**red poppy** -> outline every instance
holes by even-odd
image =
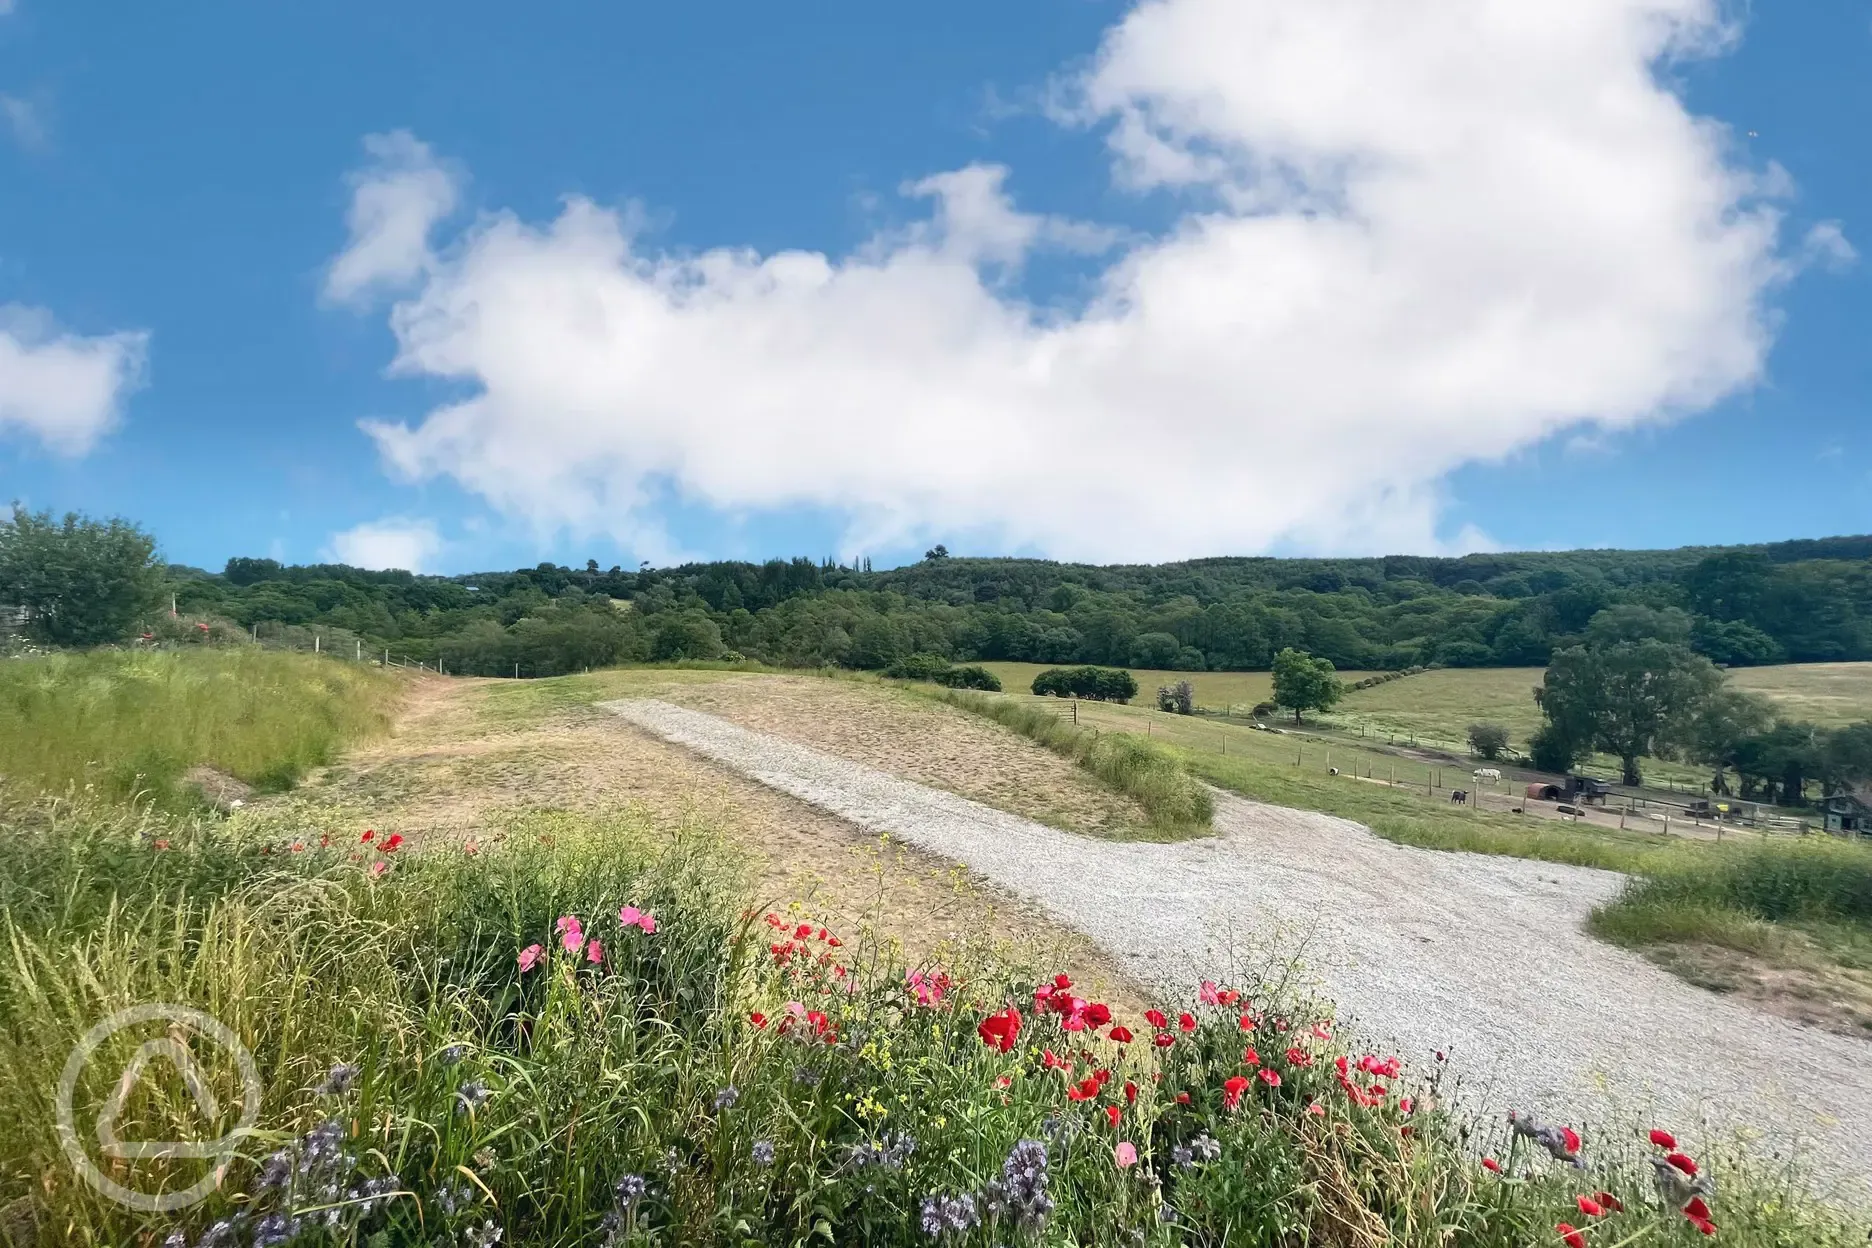
[[[1100,1087],[1105,1086],[1110,1080],[1112,1076],[1110,1070],[1101,1068],[1095,1071],[1091,1077]]]
[[[375,834],[373,829],[366,829],[360,838],[360,842],[367,843],[373,841]]]
[[[1263,1067],[1256,1073],[1262,1082],[1271,1087],[1281,1087],[1282,1080],[1280,1074],[1269,1067]]]
[[[1594,1201],[1605,1209],[1614,1212],[1622,1212],[1624,1208],[1621,1201],[1612,1194],[1605,1191],[1599,1191],[1594,1194]]]
[[[1224,1107],[1231,1110],[1237,1107],[1243,1094],[1249,1086],[1249,1082],[1246,1078],[1239,1076],[1234,1076],[1224,1081]]]
[[[1175,1099],[1176,1103],[1182,1105],[1187,1105],[1191,1103],[1191,1096],[1187,1091],[1177,1092]]]
[[[760,1012],[750,1012],[749,1019],[755,1027],[764,1029],[767,1025],[768,1020],[766,1015]]]
[[[1580,1151],[1581,1143],[1581,1138],[1572,1128],[1563,1126],[1560,1129],[1564,1137],[1568,1154],[1576,1154]]]
[[[1101,1086],[1095,1078],[1088,1078],[1068,1089],[1069,1098],[1075,1101],[1083,1101],[1093,1099],[1099,1095]]]
[[[1555,1229],[1568,1248],[1586,1248],[1586,1240],[1583,1234],[1569,1223],[1561,1222],[1556,1224]]]
[[[1292,1065],[1304,1067],[1312,1064],[1312,1057],[1303,1049],[1297,1046],[1293,1046],[1286,1050],[1285,1055],[1287,1062]]]
[[[1259,1066],[1261,1062],[1258,1052],[1253,1046],[1249,1046],[1244,1050],[1243,1059],[1243,1063],[1251,1067]]]
[[[1156,1047],[1165,1048],[1172,1046],[1176,1040],[1175,1034],[1167,1031],[1157,1033],[1153,1039],[1153,1043]]]
[[[1241,1030],[1245,1032],[1254,1030],[1259,1021],[1255,1016],[1250,1013],[1243,1013],[1238,1020],[1238,1025]]]
[[[1115,1043],[1129,1043],[1133,1038],[1133,1032],[1121,1025],[1112,1027],[1108,1037]]]
[[[1718,1229],[1715,1224],[1707,1219],[1691,1219],[1691,1224],[1702,1234],[1706,1236],[1714,1236]]]
[[[1674,1150],[1666,1155],[1665,1160],[1687,1176],[1693,1177],[1699,1172],[1696,1162],[1684,1153]]]
[[[1063,990],[1070,989],[1073,981],[1066,975],[1062,973],[1056,975],[1053,979],[1053,985],[1056,990]]]
[[[1217,995],[1217,1002],[1221,1005],[1231,1005],[1240,999],[1240,993],[1235,990],[1222,990]]]
[[[1108,1119],[1109,1125],[1116,1130],[1122,1115],[1122,1108],[1116,1105],[1110,1105],[1103,1108]]]
[[[1484,1168],[1490,1172],[1496,1174],[1501,1174],[1502,1168],[1499,1163],[1491,1157],[1484,1157],[1481,1163]]]
[[[404,839],[400,833],[394,833],[383,842],[381,848],[383,852],[393,852],[402,844]]]
[[[801,940],[809,938],[812,934],[813,930],[812,925],[803,923],[795,927],[793,934],[794,939]]]
[[[1592,1218],[1603,1217],[1607,1210],[1591,1197],[1582,1195],[1577,1197],[1576,1202],[1581,1213]]]
[[[1090,1026],[1095,1028],[1104,1026],[1111,1022],[1112,1015],[1108,1006],[1101,1003],[1090,1003],[1083,1012],[1085,1022]]]
[[[1012,1080],[1010,1076],[1003,1076],[996,1079],[995,1086],[999,1089],[1006,1089],[1010,1087]]]
[[[1694,1196],[1683,1209],[1684,1216],[1693,1221],[1708,1221],[1710,1212],[1701,1196]]]
[[[1124,1094],[1127,1104],[1135,1104],[1138,1096],[1138,1088],[1134,1082],[1127,1080],[1123,1086]]]
[[[1654,1128],[1649,1133],[1650,1142],[1656,1146],[1668,1150],[1676,1150],[1677,1143],[1673,1135],[1666,1131]]]
[[[1003,1011],[983,1019],[978,1026],[978,1033],[984,1042],[1004,1053],[1012,1051],[1021,1027],[1021,1016],[1017,1009],[1010,1007]]]
[[[1180,1015],[1178,1022],[1180,1029],[1185,1032],[1190,1032],[1196,1029],[1197,1023],[1192,1014],[1185,1012]]]
[[[1043,1064],[1046,1069],[1068,1069],[1071,1063],[1067,1060],[1056,1055],[1049,1049],[1043,1049]]]
[[[1155,1028],[1160,1030],[1168,1026],[1167,1017],[1160,1011],[1155,1009],[1145,1011],[1145,1019]]]

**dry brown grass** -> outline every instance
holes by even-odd
[[[947,946],[1010,950],[1048,959],[1118,1001],[1142,999],[1134,987],[1091,943],[1035,908],[948,863],[864,833],[840,820],[664,742],[591,705],[605,696],[663,696],[761,728],[792,716],[790,736],[838,753],[837,742],[865,750],[864,761],[921,779],[890,764],[905,764],[913,750],[893,743],[871,700],[890,691],[848,687],[842,681],[631,671],[562,682],[431,679],[414,684],[392,737],[355,752],[304,787],[296,800],[338,807],[384,831],[400,831],[415,845],[457,844],[484,833],[515,808],[635,809],[672,834],[698,822],[719,831],[748,854],[760,898],[778,907],[797,902],[818,919],[853,933],[869,926],[915,962]],[[936,755],[944,775],[967,766],[963,738],[949,735]],[[855,715],[862,724],[807,737],[836,713]],[[1001,765],[992,752],[974,763],[984,773]]]
[[[904,690],[875,682],[807,677],[738,675],[715,681],[682,685],[658,694],[667,701],[722,717],[748,729],[765,732],[1065,830],[1100,836],[1129,836],[1150,825],[1150,815],[1134,801],[1108,789],[1070,761],[994,723]]]

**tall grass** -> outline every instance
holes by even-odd
[[[920,690],[916,692],[998,722],[1077,764],[1115,790],[1136,800],[1145,809],[1154,830],[1166,837],[1200,834],[1211,827],[1214,803],[1208,790],[1185,770],[1173,753],[1129,733],[1099,733],[1077,727],[1049,710],[1004,697],[948,689]]]
[[[1241,1005],[1188,1003],[1190,1024],[1169,1023],[1160,1049],[1146,1017],[1115,1019],[1138,1033],[1123,1044],[1066,992],[1037,1007],[1038,968],[980,963],[927,966],[923,1001],[878,950],[840,945],[807,918],[746,912],[738,875],[705,828],[664,840],[637,819],[518,813],[477,849],[382,853],[346,832],[326,847],[284,811],[199,822],[76,806],[58,821],[0,819],[0,859],[16,866],[0,904],[0,1237],[16,1243],[489,1245],[668,1244],[915,1246],[1268,1244],[1284,1248],[1513,1248],[1555,1242],[1581,1191],[1610,1190],[1626,1208],[1595,1227],[1592,1243],[1699,1243],[1680,1214],[1649,1199],[1649,1167],[1610,1131],[1587,1135],[1590,1178],[1506,1141],[1500,1124],[1472,1123],[1438,1093],[1443,1068],[1386,1076],[1389,1093],[1358,1101],[1334,1080],[1333,1054],[1362,1052],[1346,1026],[1314,1032],[1317,1006],[1249,982],[1258,1016],[1240,1023]],[[112,1011],[154,1000],[211,1012],[251,1050],[263,1087],[257,1130],[207,1203],[176,1214],[134,1214],[75,1180],[53,1130],[52,1084],[76,1037]],[[1864,1234],[1774,1173],[1712,1147],[1723,1243],[1842,1248]],[[173,1080],[150,1075],[126,1103],[123,1139],[187,1139],[209,1134]],[[73,1106],[82,1139],[124,1060],[161,1027],[124,1032],[86,1065]],[[144,1191],[190,1183],[203,1163],[148,1159],[116,1165],[113,1176]],[[1283,1078],[1229,1094],[1247,1043]],[[203,1071],[228,1120],[239,1097],[232,1067],[206,1060]],[[983,1043],[983,1018],[1013,1006],[1022,1028],[1006,1047]],[[578,915],[605,953],[559,943],[558,916]],[[1020,1141],[1038,1141],[1040,1181],[1005,1164]],[[619,924],[623,904],[655,912],[655,933]],[[1477,1165],[1477,1148],[1506,1162],[1507,1181]],[[515,956],[536,943],[545,953],[530,971]],[[948,1229],[923,1229],[931,1200]]]
[[[49,792],[90,789],[114,798],[141,796],[171,807],[185,800],[177,784],[185,771],[206,763],[261,789],[287,789],[308,769],[329,762],[340,745],[386,730],[399,680],[373,668],[310,656],[243,648],[227,650],[192,648],[184,651],[60,654],[0,661],[0,773],[17,785]]]
[[[1816,837],[1745,844],[1706,846],[1658,857],[1611,902],[1593,912],[1590,929],[1604,938],[1632,946],[1689,941],[1715,944],[1765,956],[1781,955],[1791,947],[1782,926],[1830,932],[1835,938],[1825,943],[1847,948],[1872,944],[1872,846]]]

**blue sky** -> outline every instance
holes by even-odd
[[[1640,120],[1579,118],[1585,103],[1483,72],[1486,62],[1545,61],[1552,32],[1428,33],[1402,47],[1329,25],[1304,44],[1278,48],[1244,13],[1280,17],[1289,0],[1170,0],[1155,17],[1106,0],[1011,6],[489,4],[108,6],[93,0],[13,0],[0,35],[0,335],[0,497],[141,520],[175,560],[217,568],[229,555],[407,557],[440,572],[535,563],[863,552],[890,564],[944,539],[957,551],[1103,557],[1747,542],[1872,529],[1872,270],[1851,253],[1872,235],[1872,12],[1863,0],[1758,7],[1716,32],[1692,0],[1595,0],[1578,45],[1514,77],[1604,78],[1642,107]],[[1518,127],[1606,178],[1569,205],[1504,165]],[[1662,11],[1723,51],[1634,58],[1615,36]],[[1396,133],[1356,96],[1369,86],[1436,133],[1493,113],[1516,119],[1445,145]],[[1329,223],[1350,220],[1363,259],[1318,236],[1270,240],[1267,226]],[[1434,63],[1447,53],[1476,68],[1453,89],[1377,58]],[[1208,242],[1247,267],[1219,273],[1189,239],[1217,221],[1242,233]],[[374,189],[404,232],[372,236],[354,210]],[[732,279],[680,266],[725,247],[753,266]],[[790,251],[818,258],[838,281],[758,268]],[[589,232],[546,238],[572,202],[598,216]],[[1324,0],[1291,13],[1361,15],[1363,0]],[[1322,290],[1335,304],[1318,323],[1292,311]],[[1363,67],[1350,88],[1315,86],[1342,64]],[[1426,171],[1365,184],[1359,164]],[[415,186],[446,186],[445,205],[411,206]],[[1583,291],[1566,274],[1600,268],[1616,277]],[[1462,247],[1440,283],[1425,254]],[[935,174],[1004,171],[916,188]]]

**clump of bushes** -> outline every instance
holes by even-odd
[[[1396,670],[1376,673],[1345,684],[1344,689],[1349,692],[1375,687],[1409,676],[1421,673],[1429,669],[1420,665],[1415,665]]]
[[[1470,725],[1467,734],[1471,752],[1477,757],[1486,761],[1495,761],[1503,757],[1508,750],[1510,739],[1508,731],[1504,726],[1492,723],[1478,722]]]
[[[930,682],[951,688],[998,692],[1002,691],[1002,683],[997,675],[978,665],[957,666],[938,655],[919,653],[897,660],[884,669],[882,674],[887,678]]]
[[[1049,669],[1038,674],[1031,684],[1031,692],[1041,696],[1074,697],[1089,700],[1128,703],[1138,692],[1137,682],[1129,671],[1088,665],[1079,667]]]
[[[1160,711],[1185,715],[1195,715],[1194,686],[1187,680],[1182,680],[1173,685],[1161,687],[1157,690],[1157,706]]]

